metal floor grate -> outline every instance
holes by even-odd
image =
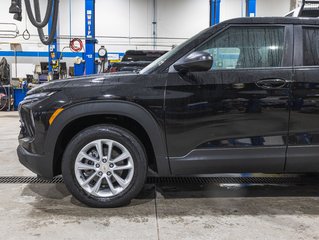
[[[147,177],[147,183],[152,184],[297,184],[313,182],[313,180],[305,179],[298,177]],[[17,176],[0,176],[0,184],[56,184],[63,183],[63,177],[56,177],[51,180],[47,180],[35,177]]]
[[[0,184],[52,184],[63,183],[63,178],[61,177],[56,177],[50,180],[47,180],[36,177],[32,177],[16,176],[6,176],[4,177],[0,177]]]

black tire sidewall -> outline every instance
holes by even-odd
[[[145,151],[141,143],[136,136],[127,130],[117,126],[111,125],[96,125],[83,130],[72,139],[68,145],[64,153],[62,163],[62,173],[64,181],[68,189],[76,199],[85,204],[92,207],[116,207],[128,204],[141,190],[143,187],[145,182],[147,170],[147,163]],[[93,141],[100,139],[108,139],[116,141],[122,144],[131,154],[134,164],[134,173],[131,182],[127,188],[117,195],[104,198],[91,195],[80,186],[75,176],[75,172],[74,168],[77,155],[84,146]]]

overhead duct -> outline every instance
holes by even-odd
[[[39,1],[40,0],[34,0],[35,19],[30,4],[30,0],[25,0],[26,8],[27,9],[27,13],[32,24],[36,27],[37,27],[38,32],[41,42],[45,45],[50,45],[54,40],[55,32],[56,34],[58,16],[59,4],[59,0],[52,0],[48,0],[47,9],[44,20],[42,22],[41,17]],[[52,25],[51,30],[48,37],[45,37],[43,29],[44,26],[47,25],[52,14],[53,14],[52,19]],[[52,6],[53,4],[53,8],[52,10]]]
[[[26,9],[28,17],[31,23],[37,28],[38,32],[41,42],[45,45],[51,45],[54,40],[55,34],[56,32],[58,19],[59,3],[60,0],[48,0],[47,5],[46,12],[43,20],[42,21],[41,16],[39,0],[34,0],[34,14],[31,5],[30,0],[25,0]],[[21,21],[22,17],[21,16],[22,11],[21,4],[21,0],[13,0],[10,7],[9,12],[15,14],[14,19]],[[49,22],[52,16],[52,24],[48,38],[45,35],[43,29]]]
[[[46,26],[48,23],[52,12],[53,0],[48,0],[45,16],[43,21],[41,21],[40,9],[39,4],[39,0],[34,0],[35,16],[37,16],[37,13],[40,17],[39,20],[34,17],[30,2],[30,0],[25,0],[26,9],[27,11],[28,17],[30,21],[34,26],[38,28],[42,28]]]

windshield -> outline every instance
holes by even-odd
[[[181,49],[184,45],[184,43],[182,44],[168,52],[159,58],[154,61],[150,64],[140,71],[140,74],[144,74],[149,73],[156,69],[158,67],[162,65],[166,60],[172,56]]]
[[[150,73],[160,66],[164,63],[176,53],[187,45],[195,39],[205,31],[206,30],[202,31],[191,38],[187,40],[181,44],[165,54],[147,66],[138,73],[142,74],[146,74]]]

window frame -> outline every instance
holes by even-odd
[[[319,32],[319,26],[309,25],[297,25],[294,30],[295,36],[294,61],[294,67],[305,68],[303,67],[312,68],[317,68],[319,67],[319,63],[318,65],[304,65],[304,29],[318,29]],[[318,51],[318,55],[319,57],[319,53]]]
[[[217,32],[215,32],[208,38],[200,44],[192,49],[183,56],[173,63],[169,68],[169,73],[174,72],[178,72],[174,69],[174,65],[182,61],[190,54],[200,47],[205,44],[213,38],[214,38],[221,34],[225,31],[232,27],[269,27],[267,28],[276,27],[283,27],[284,29],[284,43],[283,56],[281,66],[273,67],[261,67],[245,68],[223,69],[216,69],[208,71],[209,72],[222,71],[234,71],[239,70],[237,71],[248,70],[255,70],[276,69],[280,69],[290,67],[294,66],[293,65],[293,49],[294,45],[293,36],[293,25],[289,24],[229,24],[228,26],[224,28]]]

